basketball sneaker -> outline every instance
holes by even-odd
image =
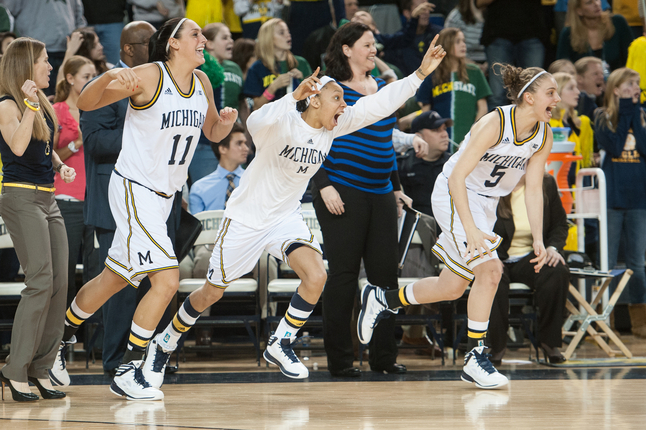
[[[303,379],[309,377],[309,372],[306,366],[302,364],[294,352],[289,338],[284,338],[280,339],[276,336],[271,336],[263,356],[267,362],[278,366],[283,374],[288,377],[295,379]]]
[[[48,372],[52,385],[57,386],[66,387],[70,385],[70,377],[66,367],[66,355],[68,346],[76,343],[76,337],[74,335],[68,342],[61,341],[53,366]]]
[[[110,387],[110,391],[119,396],[125,396],[128,400],[139,401],[144,401],[163,400],[164,396],[163,392],[158,389],[153,387],[146,381],[141,368],[142,364],[142,360],[139,360],[120,365]]]
[[[505,386],[509,381],[507,377],[498,372],[489,359],[489,354],[484,353],[485,346],[479,346],[472,349],[465,357],[463,371],[461,375],[461,379],[466,382],[473,383],[479,388],[486,389],[493,389]]]
[[[164,349],[160,343],[159,337],[163,334],[161,333],[154,337],[150,342],[147,348],[142,368],[145,380],[153,387],[159,389],[163,385],[166,366],[173,351]]]
[[[386,318],[391,314],[395,314],[399,311],[389,309],[386,302],[385,295],[385,291],[381,288],[367,284],[364,288],[361,294],[361,310],[358,317],[357,326],[358,338],[362,344],[369,344],[374,329],[380,320]]]

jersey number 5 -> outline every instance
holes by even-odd
[[[174,138],[173,147],[170,159],[168,163],[170,165],[174,165],[176,160],[175,159],[176,154],[179,142],[181,138],[181,135],[175,135]],[[192,135],[186,138],[186,146],[183,154],[181,159],[177,164],[181,165],[185,164],[186,158],[189,152],[190,147],[193,137]]]
[[[502,170],[508,168],[500,165],[496,165],[490,175],[492,178],[496,178],[496,180],[492,182],[488,180],[483,184],[487,187],[495,187],[500,181],[505,174],[506,172]]]

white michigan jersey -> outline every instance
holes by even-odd
[[[166,65],[160,62],[154,62],[160,70],[160,78],[155,95],[147,105],[137,106],[130,100],[124,125],[122,147],[115,168],[119,174],[154,191],[169,196],[182,188],[187,178],[188,168],[198,143],[202,126],[204,122],[209,103],[202,83],[193,72],[189,93],[185,94],[180,89]]]
[[[489,148],[481,158],[473,171],[466,178],[466,188],[471,191],[484,196],[499,197],[505,196],[511,193],[525,172],[527,162],[534,153],[542,149],[546,141],[546,131],[547,124],[543,122],[538,122],[531,136],[521,141],[517,139],[515,119],[516,105],[510,105],[497,108],[500,121],[500,134],[495,145]],[[469,131],[460,147],[459,151],[452,156],[443,167],[443,175],[448,178],[461,155],[466,149],[470,141],[471,133]]]

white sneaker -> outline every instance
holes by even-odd
[[[478,388],[487,389],[495,389],[507,385],[509,381],[507,377],[498,372],[490,361],[488,354],[484,354],[484,350],[487,346],[479,346],[474,348],[466,355],[461,379],[466,382],[475,383]]]
[[[76,337],[74,335],[68,342],[61,341],[53,366],[48,372],[52,385],[57,386],[66,387],[70,385],[70,377],[66,367],[66,355],[68,346],[76,343]]]
[[[151,340],[147,348],[146,353],[142,367],[144,378],[152,387],[159,389],[163,385],[166,366],[173,351],[164,349],[160,343],[160,339],[157,339],[163,334],[159,334]]]
[[[164,396],[163,392],[158,389],[151,386],[145,379],[141,367],[143,361],[139,360],[123,364],[117,369],[117,372],[110,386],[110,391],[119,396],[126,396],[127,400],[144,401],[162,400]]]
[[[358,317],[357,326],[358,338],[362,344],[367,344],[370,342],[374,329],[380,320],[389,316],[389,314],[395,314],[399,311],[389,309],[386,303],[385,296],[385,291],[381,288],[367,284],[364,288],[361,294],[361,310]]]
[[[282,373],[286,376],[296,379],[303,379],[309,377],[309,372],[306,366],[302,364],[292,349],[290,338],[285,338],[279,339],[275,336],[271,336],[269,340],[268,345],[263,355],[266,361],[279,367]]]

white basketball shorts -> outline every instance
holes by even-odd
[[[110,179],[109,190],[109,204],[117,227],[113,241],[106,260],[106,266],[130,284],[137,288],[142,279],[150,273],[168,269],[178,268],[178,264],[171,241],[168,236],[166,223],[173,206],[173,198],[166,198],[143,186],[122,177],[113,172]]]
[[[433,249],[434,254],[442,261],[449,270],[461,277],[470,281],[474,279],[473,268],[482,263],[499,257],[495,251],[502,242],[502,238],[494,233],[493,229],[496,219],[496,212],[499,198],[484,196],[469,190],[467,192],[471,214],[478,229],[483,232],[496,237],[495,241],[486,240],[492,255],[490,258],[487,254],[481,255],[477,252],[475,256],[464,257],[467,247],[466,234],[449,191],[448,179],[441,173],[437,178],[432,195],[431,201],[434,216],[442,231]]]
[[[278,224],[266,229],[257,230],[246,226],[239,222],[228,218],[224,218],[216,238],[207,273],[207,281],[212,285],[218,288],[225,289],[229,284],[252,270],[264,250],[287,263],[289,259],[286,253],[289,247],[294,244],[301,244],[309,247],[322,254],[321,247],[303,219],[301,213],[296,212],[283,218]]]

